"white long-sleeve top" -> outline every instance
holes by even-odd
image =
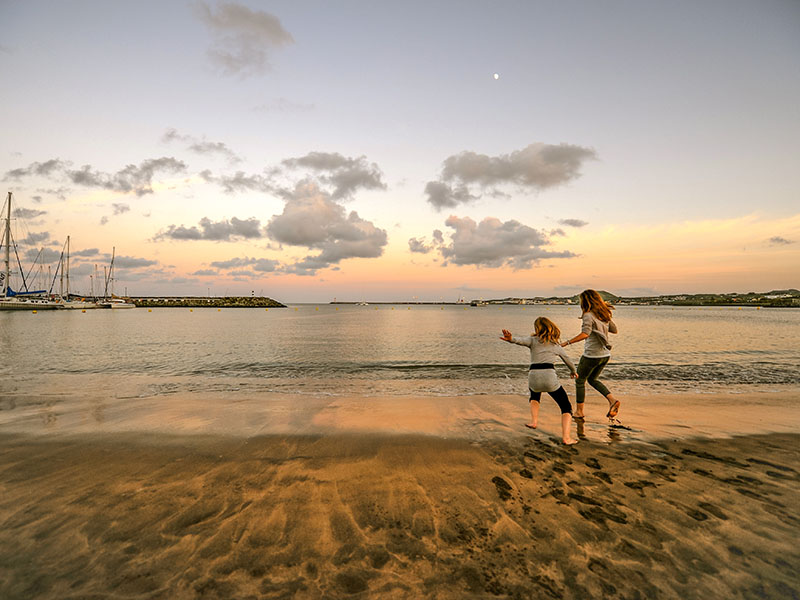
[[[559,344],[543,343],[536,337],[526,337],[520,338],[512,337],[510,341],[515,344],[530,347],[532,364],[555,364],[556,358],[560,358],[569,369],[571,373],[576,374],[575,366],[565,351]],[[529,370],[529,388],[536,392],[551,392],[557,390],[561,385],[554,369]]]

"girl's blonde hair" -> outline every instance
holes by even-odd
[[[538,317],[534,323],[534,336],[538,338],[543,343],[557,343],[560,338],[560,330],[552,321],[545,317]]]
[[[583,313],[590,312],[594,314],[599,320],[606,323],[610,321],[612,317],[612,311],[614,307],[604,301],[598,292],[591,289],[583,291],[580,295],[580,303]]]

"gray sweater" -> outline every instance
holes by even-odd
[[[609,341],[609,333],[617,333],[617,328],[612,319],[606,323],[597,318],[592,312],[587,312],[582,315],[582,325],[581,332],[586,334],[590,337],[586,338],[583,355],[589,358],[602,358],[611,356],[611,345]]]

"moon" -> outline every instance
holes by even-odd
[[[498,73],[494,73],[493,76],[494,79],[497,80],[501,77],[500,76]]]

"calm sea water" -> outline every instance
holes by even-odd
[[[460,395],[525,393],[528,350],[498,340],[502,327],[518,335],[530,334],[535,316],[546,315],[561,328],[564,339],[579,333],[581,311],[575,306],[492,306],[486,307],[293,305],[285,309],[138,309],[123,311],[0,312],[0,390],[0,394],[23,394],[41,379],[75,376],[86,383],[146,375],[148,395],[159,396],[182,392],[225,391],[270,391],[297,394],[364,395],[387,394]],[[619,307],[614,314],[621,334],[613,337],[613,357],[603,377],[612,389],[655,392],[768,390],[800,385],[800,309]],[[576,363],[583,348],[579,343],[569,349]],[[566,381],[567,369],[559,365],[559,373]]]

